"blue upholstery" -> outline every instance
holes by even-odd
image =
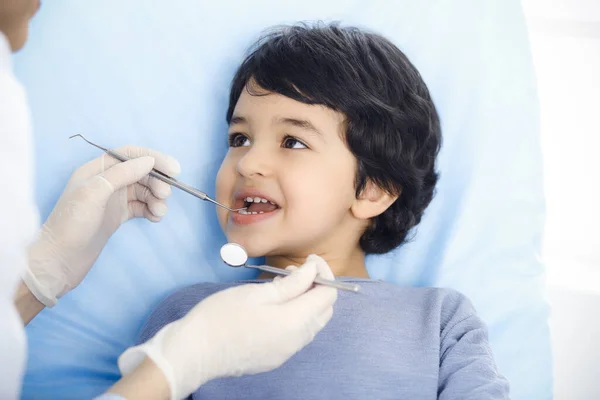
[[[182,0],[169,2],[91,0],[81,1],[46,2],[33,23],[30,45],[16,57],[16,73],[29,91],[37,142],[37,199],[43,219],[47,216],[73,169],[100,153],[81,141],[67,141],[69,135],[80,132],[107,148],[131,143],[159,149],[178,158],[183,166],[182,180],[213,194],[215,173],[226,150],[224,118],[230,80],[247,47],[269,26],[301,20],[337,20],[370,28],[390,37],[413,61],[429,85],[441,115],[445,141],[439,164],[442,176],[437,195],[411,243],[387,255],[368,258],[371,276],[403,284],[453,287],[468,295],[490,328],[490,336],[499,367],[511,382],[514,399],[551,399],[552,378],[547,305],[543,296],[542,276],[544,269],[538,258],[544,214],[539,130],[535,87],[526,28],[519,1],[341,1],[305,0],[301,2],[262,0],[251,2]],[[253,276],[251,272],[226,268],[219,260],[218,249],[224,241],[212,206],[175,190],[166,219],[156,226],[144,221],[129,222],[115,235],[84,282],[53,309],[44,311],[28,328],[30,352],[23,399],[83,399],[98,394],[119,377],[115,358],[133,342],[142,324],[156,304],[175,289],[198,281],[226,281]]]

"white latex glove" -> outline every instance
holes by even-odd
[[[172,399],[186,398],[203,384],[215,378],[253,374],[269,371],[279,367],[297,352],[314,339],[315,335],[332,319],[333,305],[337,298],[337,289],[319,285],[313,288],[313,281],[317,275],[327,279],[334,279],[328,264],[318,256],[310,255],[304,264],[290,275],[276,281],[260,284],[248,284],[228,289],[210,296],[191,309],[186,316],[165,326],[152,338],[143,344],[126,350],[118,360],[122,375],[129,373],[147,356],[160,368],[169,383]]]
[[[131,146],[116,149],[118,152],[132,159],[126,162],[121,162],[105,154],[79,168],[74,172],[58,202],[40,231],[29,252],[29,264],[23,280],[38,300],[48,307],[55,305],[58,299],[78,285],[89,271],[110,237],[123,222],[140,216],[154,222],[160,221],[167,211],[165,200],[171,193],[171,186],[147,175],[153,167],[170,176],[176,176],[180,171],[179,163],[173,158],[153,150]]]

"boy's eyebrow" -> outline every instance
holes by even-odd
[[[247,124],[247,120],[244,117],[233,115],[230,121],[229,125],[240,124]]]
[[[315,127],[310,121],[301,119],[285,117],[277,117],[273,119],[275,124],[283,124],[290,125],[313,132],[314,133],[323,138],[322,132]],[[249,124],[246,118],[241,116],[233,115],[229,124],[229,125],[242,124]]]
[[[285,124],[294,126],[303,129],[311,131],[321,137],[323,137],[323,135],[310,121],[306,120],[299,119],[293,118],[280,118],[282,117],[274,119],[275,123],[280,124]]]

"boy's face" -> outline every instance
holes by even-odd
[[[326,254],[333,248],[355,245],[366,223],[354,217],[351,208],[356,201],[355,186],[356,160],[343,141],[344,116],[323,106],[304,104],[278,94],[261,96],[251,95],[244,89],[235,108],[229,131],[230,148],[222,164],[217,177],[216,195],[219,202],[238,208],[249,205],[248,214],[233,213],[218,208],[218,218],[229,240],[245,247],[251,257],[268,256],[306,257],[309,253]]]

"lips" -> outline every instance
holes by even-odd
[[[261,192],[254,190],[245,190],[236,194],[233,206],[235,208],[246,208],[245,210],[231,214],[231,219],[233,223],[240,225],[247,225],[259,222],[269,218],[277,214],[282,209],[273,198]]]

